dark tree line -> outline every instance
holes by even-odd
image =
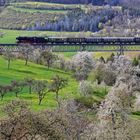
[[[87,4],[91,3],[95,5],[103,5],[108,4],[115,5],[119,3],[119,0],[35,0],[33,1],[46,2],[60,3],[65,4]]]

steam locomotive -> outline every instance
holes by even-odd
[[[42,37],[19,37],[15,38],[17,39],[17,44],[30,44],[34,45],[41,44],[133,44],[131,45],[135,44],[140,45],[140,37],[91,37],[79,38],[75,38],[59,37],[46,37],[48,38]]]

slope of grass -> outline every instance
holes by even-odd
[[[67,9],[65,10],[69,9],[72,9],[77,8],[85,5],[77,4],[59,4],[55,3],[41,2],[34,2],[32,1],[28,2],[30,1],[26,2],[13,3],[12,6],[17,7],[25,7],[33,9],[41,9],[50,8],[54,9],[52,8],[57,9]]]
[[[21,80],[27,77],[31,77],[35,79],[44,80],[48,80],[55,75],[59,75],[63,77],[68,79],[68,86],[67,86],[63,89],[60,92],[60,98],[63,99],[70,99],[79,96],[78,92],[77,94],[77,87],[78,83],[74,80],[76,79],[71,78],[71,73],[69,73],[56,69],[51,68],[49,71],[45,66],[38,65],[33,63],[29,63],[28,67],[24,65],[24,61],[20,60],[14,60],[11,64],[11,68],[9,71],[7,68],[7,64],[3,57],[0,57],[0,84],[1,84],[5,85],[10,83],[12,79],[13,80]],[[30,104],[31,108],[32,109],[36,111],[43,109],[56,107],[57,103],[55,99],[55,93],[49,93],[45,98],[40,106],[38,104],[38,97],[36,93],[30,94],[28,93],[28,89],[24,89],[22,93],[21,94],[20,93],[18,98],[21,99],[25,100]],[[13,92],[6,94],[3,101],[0,100],[0,107],[7,103],[11,100],[16,99],[16,98]],[[0,111],[0,116],[4,115],[1,112]]]
[[[25,8],[21,8],[17,7],[9,6],[9,8],[14,10],[18,12],[25,12],[34,13],[39,12],[48,14],[46,13],[55,13],[64,14],[68,11],[62,10],[45,10],[33,9]]]

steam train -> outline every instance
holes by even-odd
[[[19,37],[15,38],[17,39],[17,44],[30,44],[34,45],[43,44],[130,44],[134,45],[132,44],[140,45],[140,37],[91,37],[79,38],[75,38],[59,37],[46,37],[48,38],[42,37]]]

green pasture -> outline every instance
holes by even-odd
[[[45,31],[35,31],[19,30],[14,30],[0,29],[0,36],[1,34],[0,39],[0,44],[4,44],[4,43],[8,44],[12,43],[16,43],[16,37],[21,36],[77,36],[81,33],[79,32],[61,32]],[[91,33],[89,32],[86,32],[82,34],[85,34],[85,36],[90,36]]]
[[[25,2],[21,2],[17,3],[19,2],[11,4],[12,5],[17,7],[22,6],[34,7],[35,8],[43,6],[43,7],[47,6],[48,7],[55,7],[64,8],[62,7],[69,8],[75,8],[80,7],[85,5],[79,4],[62,4],[54,3],[42,2],[38,2],[29,1]]]
[[[29,63],[28,67],[24,65],[24,61],[20,60],[16,60],[12,61],[10,70],[7,69],[7,64],[6,60],[2,57],[0,57],[0,84],[6,85],[11,83],[10,82],[13,80],[22,80],[27,77],[36,79],[41,80],[48,80],[52,78],[53,76],[58,75],[59,75],[67,79],[68,79],[68,84],[65,88],[60,91],[60,98],[63,99],[69,99],[74,98],[79,96],[78,92],[77,91],[78,84],[75,79],[72,78],[72,74],[70,73],[65,72],[58,69],[54,69],[52,68],[48,70],[47,67],[39,65],[33,63]],[[40,106],[38,104],[38,97],[36,93],[30,94],[28,93],[28,89],[24,89],[22,93],[20,95],[19,93],[18,99],[22,99],[27,101],[32,109],[36,111],[43,109],[56,107],[57,103],[55,99],[55,93],[49,93],[45,98]],[[11,100],[16,99],[15,94],[11,92],[11,93],[6,94],[3,101],[0,100],[0,108]],[[0,111],[0,116],[4,115],[1,112]]]
[[[58,13],[56,14],[60,13],[58,14],[64,14],[68,11],[62,10],[42,10],[34,9],[24,8],[20,8],[16,7],[18,8],[11,6],[7,7],[18,12],[25,12],[34,13],[39,12],[48,14],[46,13]]]
[[[90,7],[91,9],[91,5],[79,4],[64,4],[54,3],[44,2],[40,2],[29,1],[25,2],[18,2],[11,4],[12,6],[17,7],[26,7],[34,9],[35,8],[46,7],[48,7],[57,8],[55,7],[60,8],[80,8],[84,10],[88,9]],[[100,6],[94,6],[96,5],[92,6],[92,9],[95,10],[101,10],[105,8],[106,7]],[[122,7],[118,6],[112,6],[111,8],[118,11],[122,10]]]
[[[46,80],[49,82],[52,77],[56,75],[58,75],[64,78],[68,79],[68,85],[63,89],[59,92],[60,94],[59,98],[62,100],[67,100],[74,99],[80,97],[80,95],[78,91],[78,87],[79,83],[72,77],[72,73],[70,72],[65,72],[59,69],[55,69],[53,68],[47,69],[47,67],[29,62],[27,67],[26,65],[25,67],[25,62],[22,60],[14,60],[11,62],[11,66],[9,71],[7,68],[7,62],[1,55],[0,58],[0,85],[9,85],[12,80],[16,80],[21,81],[19,80],[24,80],[24,78],[32,78],[38,80]],[[10,92],[5,95],[3,100],[0,99],[0,109],[5,105],[6,104],[12,100],[17,99],[21,99],[27,101],[31,109],[35,111],[44,110],[48,108],[48,109],[52,109],[56,107],[57,105],[55,93],[50,92],[50,93],[47,94],[41,105],[38,105],[38,95],[35,93],[29,94],[28,89],[26,86],[21,93],[20,92],[17,98],[13,92]],[[104,97],[105,95],[103,94],[105,89],[103,88],[105,87],[99,87],[97,86],[93,95],[93,98],[97,100],[97,101],[101,101]],[[64,57],[71,58],[74,54],[75,53],[72,54],[68,53],[64,55],[66,56]],[[4,116],[3,112],[0,110],[0,114],[0,118]]]

